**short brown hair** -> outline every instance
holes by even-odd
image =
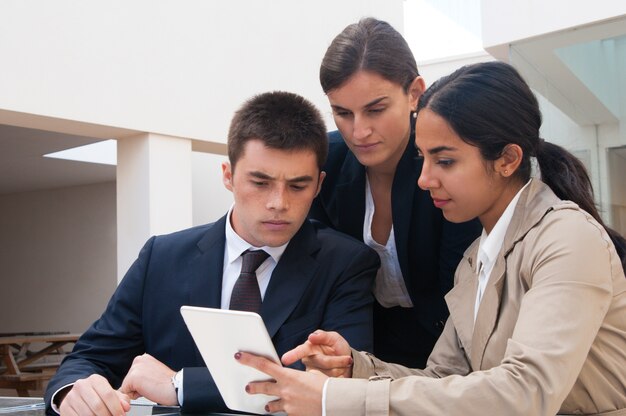
[[[312,150],[316,155],[318,166],[320,171],[326,160],[328,152],[328,140],[325,124],[318,109],[310,102],[303,97],[293,93],[277,91],[257,95],[246,101],[235,114],[231,122],[228,134],[228,156],[233,170],[237,161],[242,156],[245,145],[248,141],[254,139],[262,141],[266,147],[281,150]]]

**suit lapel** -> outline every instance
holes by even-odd
[[[293,237],[272,274],[271,279],[265,294],[261,309],[261,314],[271,338],[274,336],[296,307],[317,270],[319,264],[310,255],[319,249],[319,244],[313,226],[306,220],[298,233]]]
[[[417,153],[412,141],[410,139],[396,170],[392,188],[392,219],[398,258],[403,276],[410,276],[409,269],[409,264],[408,243],[409,239],[411,219],[415,214],[413,205],[414,201],[414,194],[418,191],[417,182],[421,168],[422,161],[416,159]],[[409,293],[413,293],[413,279],[404,279]]]
[[[188,292],[190,305],[197,306],[217,308],[221,308],[221,298],[224,252],[225,248],[225,225],[226,217],[223,217],[213,224],[197,245],[199,251],[197,257],[191,260],[189,266],[189,271],[190,275]]]
[[[482,361],[487,343],[495,327],[499,314],[499,310],[506,268],[506,261],[503,255],[499,254],[491,274],[481,301],[476,319],[472,340],[472,352],[470,356],[473,369],[477,370],[481,369]],[[475,297],[467,296],[475,301],[476,287],[472,293]]]
[[[345,182],[336,185],[337,210],[337,228],[342,230],[347,234],[351,235],[363,241],[363,223],[365,215],[365,168],[361,165],[353,154],[349,152],[343,165],[339,177],[346,178]]]

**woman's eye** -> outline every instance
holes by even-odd
[[[441,159],[437,161],[437,164],[443,166],[451,166],[454,162],[454,160],[450,159]]]

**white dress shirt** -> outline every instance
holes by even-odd
[[[365,213],[363,229],[363,239],[364,243],[376,251],[380,257],[381,265],[377,272],[373,293],[379,304],[385,307],[392,307],[396,306],[409,307],[413,306],[410,296],[407,291],[399,263],[395,241],[395,237],[393,224],[386,244],[382,245],[375,241],[372,236],[371,229],[375,208],[370,186],[366,176],[366,194]]]
[[[481,235],[477,257],[478,285],[474,311],[474,321],[475,321],[484,292],[494,266],[496,258],[503,244],[505,235],[515,210],[517,203],[522,192],[528,185],[530,181],[518,191],[518,192],[510,202],[505,210],[498,220],[491,232],[487,234],[484,228]]]

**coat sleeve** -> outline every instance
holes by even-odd
[[[531,285],[521,301],[518,319],[500,364],[492,369],[464,374],[454,374],[439,378],[432,366],[437,363],[443,368],[454,368],[455,364],[447,365],[445,361],[454,360],[460,362],[454,353],[450,357],[436,352],[447,345],[438,343],[429,363],[429,368],[419,375],[406,375],[410,371],[380,363],[381,368],[389,370],[389,374],[367,380],[343,379],[332,379],[327,386],[326,415],[384,415],[411,414],[430,415],[453,414],[476,415],[505,413],[511,415],[556,414],[575,382],[609,307],[612,297],[610,245],[598,225],[586,219],[581,220],[582,213],[573,211],[563,215],[548,215],[541,227],[532,231],[531,244],[524,244],[521,258],[524,263],[518,270]],[[449,321],[445,332],[449,335],[451,331]]]
[[[45,395],[47,414],[56,415],[51,406],[51,398],[61,388],[93,374],[99,374],[106,378],[113,388],[119,388],[135,357],[147,352],[144,343],[143,312],[145,283],[155,240],[154,236],[143,247],[137,259],[130,268],[110,300],[104,313],[81,337],[76,344],[71,354],[67,356],[48,385]],[[206,367],[185,367],[183,384],[184,411],[226,411],[227,409],[209,372]]]
[[[350,345],[359,350],[373,351],[373,318],[372,314],[373,296],[371,292],[375,276],[380,265],[380,260],[376,252],[364,245],[359,244],[359,250],[351,257],[347,266],[343,269],[332,290],[330,298],[325,306],[324,319],[320,328],[329,331],[337,331],[347,340]]]

